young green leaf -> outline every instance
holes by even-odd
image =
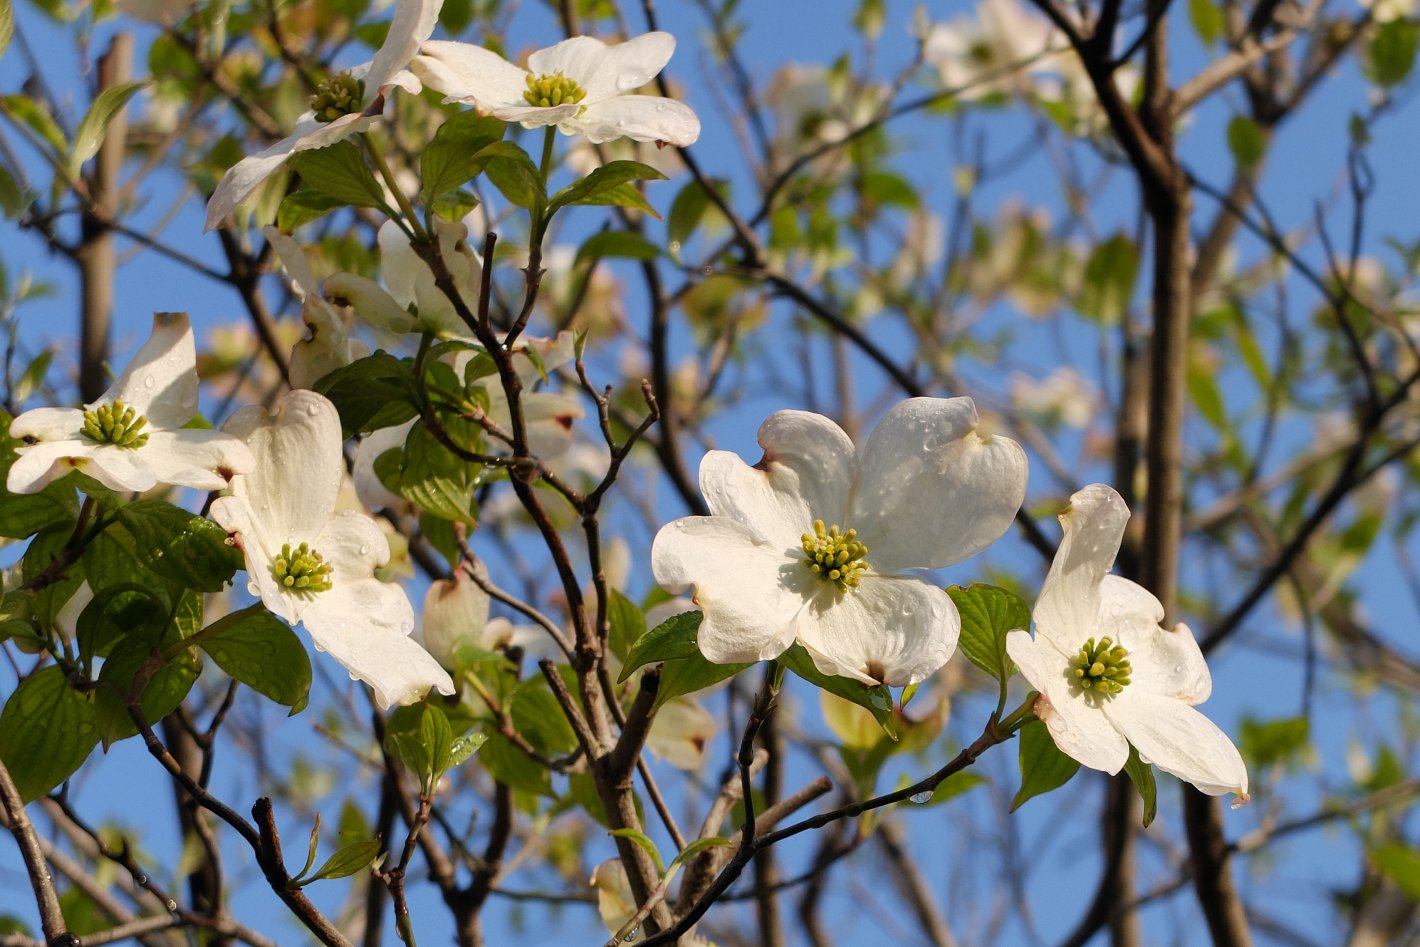
[[[1021,786],[1012,802],[1010,811],[1014,811],[1031,798],[1051,791],[1065,784],[1078,771],[1080,764],[1059,750],[1044,723],[1038,720],[1032,720],[1019,731],[1019,763],[1022,780]]]
[[[1125,765],[1125,770],[1140,796],[1143,803],[1142,826],[1147,828],[1155,818],[1157,807],[1157,786],[1152,766],[1141,759],[1136,748],[1130,744],[1128,758]]]
[[[637,638],[632,644],[625,658],[619,682],[624,682],[638,669],[648,664],[683,659],[699,655],[697,639],[698,628],[703,617],[702,612],[694,611],[673,616]]]
[[[1133,293],[1139,266],[1139,253],[1132,241],[1122,233],[1118,233],[1095,247],[1086,263],[1083,283],[1077,303],[1078,310],[1084,315],[1104,324],[1118,323],[1127,308]]]
[[[349,437],[381,428],[399,425],[418,414],[418,392],[410,363],[382,351],[373,354],[330,372],[316,383],[315,390],[329,398],[340,413],[343,436]]]
[[[346,204],[357,207],[384,207],[384,192],[366,163],[362,149],[352,141],[341,141],[327,147],[302,151],[292,159],[292,163],[306,184]]]
[[[610,834],[614,836],[630,839],[648,854],[659,873],[664,872],[664,864],[659,852],[654,843],[648,836],[638,830],[627,828],[613,829]]]
[[[634,646],[647,632],[645,616],[641,609],[620,592],[611,589],[608,607],[608,621],[610,626],[609,643],[613,654],[624,661]]]
[[[279,704],[290,707],[292,716],[306,707],[312,679],[312,669],[304,644],[289,627],[258,605],[219,619],[200,633],[199,645],[226,674]]]
[[[44,795],[68,778],[87,758],[99,739],[92,697],[69,686],[64,670],[56,665],[49,665],[30,675],[13,691],[0,714],[0,757],[9,771],[23,801],[28,803]]]
[[[381,855],[383,844],[379,837],[366,841],[356,842],[345,846],[336,851],[311,875],[299,881],[293,880],[287,883],[292,887],[299,888],[304,887],[318,880],[339,878],[351,876],[376,864]]]
[[[102,92],[94,99],[76,131],[67,163],[67,169],[71,177],[78,177],[85,162],[97,154],[103,142],[109,125],[132,97],[148,83],[139,81],[115,84]]]
[[[665,180],[665,175],[652,167],[635,161],[617,160],[595,169],[585,177],[559,190],[549,201],[549,212],[570,204],[591,204],[604,203],[601,199],[622,185],[638,180]]]
[[[426,205],[432,205],[438,198],[465,185],[475,174],[474,155],[489,145],[501,141],[507,125],[499,119],[481,116],[474,110],[458,112],[446,120],[420,155],[422,188],[421,193]]]
[[[961,619],[959,646],[973,664],[1003,685],[1016,671],[1014,664],[1006,653],[1006,635],[1013,630],[1029,630],[1030,612],[1024,601],[1008,590],[987,584],[975,583],[967,587],[952,586],[946,590],[956,605]]]
[[[820,688],[868,709],[884,732],[895,741],[900,739],[894,716],[893,698],[890,689],[884,685],[870,686],[854,679],[824,674],[818,670],[808,652],[800,645],[794,644],[779,659],[780,663],[798,676]]]

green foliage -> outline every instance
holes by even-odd
[[[640,234],[627,231],[603,231],[588,238],[579,248],[576,258],[576,263],[608,257],[631,259],[645,261],[653,260],[660,255],[660,250],[657,246]]]
[[[1123,233],[1117,233],[1093,249],[1085,265],[1084,281],[1077,304],[1078,310],[1084,315],[1103,324],[1117,323],[1126,311],[1133,293],[1138,273],[1139,255],[1134,243]]]
[[[464,111],[451,116],[439,127],[433,139],[420,155],[421,179],[421,195],[427,207],[431,206],[442,197],[464,186],[476,174],[474,156],[488,146],[501,141],[507,125],[498,119],[479,116],[475,111]]]
[[[202,631],[198,640],[201,648],[226,674],[279,704],[290,707],[292,716],[303,710],[307,703],[312,677],[310,661],[303,643],[285,623],[258,605],[218,619]]]
[[[1188,12],[1195,31],[1205,46],[1210,46],[1218,42],[1224,35],[1225,21],[1223,12],[1213,0],[1189,0]]]
[[[384,192],[366,163],[363,149],[348,139],[323,148],[300,151],[292,160],[293,165],[307,185],[345,204],[355,207],[384,207]]]
[[[1019,730],[1019,746],[1018,757],[1021,776],[1021,785],[1011,804],[1013,812],[1030,799],[1058,788],[1070,780],[1079,769],[1080,764],[1059,750],[1044,723],[1038,720],[1032,720]]]
[[[130,715],[129,704],[136,699],[144,721],[155,724],[179,706],[196,680],[201,669],[201,661],[193,651],[185,649],[172,657],[165,657],[163,646],[180,638],[181,634],[175,622],[171,624],[147,624],[125,631],[112,645],[98,675],[99,688],[95,693],[94,707],[99,734],[105,751],[114,743],[138,734],[138,728]],[[200,610],[200,597],[193,595],[188,600]]]
[[[1144,762],[1135,747],[1131,744],[1129,748],[1129,755],[1124,768],[1139,794],[1143,804],[1142,825],[1146,828],[1153,822],[1157,809],[1157,787],[1152,765]]]
[[[853,679],[824,674],[818,670],[811,657],[801,645],[794,644],[779,659],[780,663],[799,677],[820,688],[869,710],[887,735],[894,740],[899,739],[899,731],[895,718],[894,703],[890,689],[882,684],[871,686]]]
[[[1031,617],[1027,604],[1011,591],[991,585],[975,583],[967,587],[952,586],[946,590],[956,605],[961,618],[961,631],[959,646],[973,664],[999,682],[1003,690],[1010,677],[1016,673],[1015,665],[1006,652],[1006,635],[1013,630],[1029,630]]]
[[[615,589],[610,589],[608,606],[609,644],[613,654],[622,660],[626,660],[635,644],[648,632],[645,617],[640,607]]]
[[[319,843],[320,816],[317,812],[309,840],[307,860],[302,870],[289,880],[288,886],[292,888],[302,888],[318,880],[348,877],[380,863],[382,859],[383,841],[379,838],[355,840],[343,846],[326,859],[316,871],[311,871],[318,853]]]
[[[1417,25],[1406,18],[1397,18],[1380,25],[1367,51],[1367,74],[1374,83],[1385,88],[1392,87],[1402,82],[1410,75],[1415,63],[1417,44]]]
[[[1378,871],[1399,888],[1413,901],[1420,902],[1420,852],[1400,842],[1388,842],[1373,850],[1370,854],[1371,859]]]
[[[227,533],[209,519],[191,514],[163,500],[139,500],[120,506],[117,511],[118,518],[133,539],[133,552],[151,571],[164,578],[196,590],[215,593],[223,590],[243,563],[242,553],[227,543]]]
[[[709,191],[697,180],[691,180],[679,192],[673,202],[667,221],[667,248],[672,259],[680,262],[683,248],[703,222],[712,206]],[[728,198],[729,182],[716,178],[710,182],[722,200]]]
[[[343,435],[347,438],[381,428],[399,425],[418,414],[419,396],[410,361],[397,358],[383,351],[378,352],[330,372],[315,385],[315,390],[329,398],[340,413]]]
[[[528,209],[539,206],[546,201],[545,187],[540,172],[529,156],[516,143],[509,141],[496,141],[481,148],[474,154],[471,162],[474,176],[482,172],[507,200],[520,207]]]
[[[463,763],[484,744],[482,734],[456,735],[448,717],[438,705],[427,701],[397,708],[386,725],[385,749],[421,780],[422,794],[432,795],[440,777],[449,770]]]
[[[78,177],[84,163],[98,153],[106,134],[109,125],[135,94],[146,86],[147,82],[127,82],[113,85],[96,96],[77,128],[65,168],[71,177]]]
[[[1287,761],[1309,747],[1309,719],[1303,716],[1266,721],[1258,721],[1249,717],[1243,720],[1239,733],[1239,748],[1250,767],[1263,768]]]
[[[314,187],[303,187],[283,198],[278,209],[276,225],[283,232],[290,233],[300,226],[320,218],[337,209],[347,206],[344,201]]]
[[[624,683],[634,671],[648,664],[662,662],[662,675],[655,705],[658,709],[667,701],[705,688],[733,676],[752,664],[717,664],[707,661],[700,652],[696,635],[703,615],[699,612],[687,612],[669,619],[638,638],[630,649],[620,679]]]
[[[1267,148],[1267,139],[1258,123],[1245,115],[1235,115],[1228,123],[1226,135],[1228,146],[1239,169],[1246,171],[1251,171],[1257,168],[1265,156]]]
[[[650,166],[637,162],[624,160],[611,162],[595,169],[585,177],[563,188],[551,197],[548,206],[549,214],[566,205],[606,205],[632,207],[661,218],[636,189],[625,186],[630,182],[645,180],[665,180],[665,175]]]
[[[9,698],[0,714],[0,757],[13,778],[22,800],[28,803],[44,795],[68,778],[82,764],[99,740],[92,693],[82,693],[69,685],[64,670],[55,664],[40,669],[22,681]]]

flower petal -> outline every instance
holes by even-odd
[[[300,298],[308,299],[319,294],[318,283],[301,246],[292,238],[270,224],[262,228],[263,234],[274,251],[287,275],[298,289]]]
[[[320,532],[333,513],[344,472],[341,450],[341,427],[338,413],[329,400],[314,391],[301,389],[288,392],[277,404],[275,414],[268,414],[260,405],[243,408],[231,417],[222,429],[246,441],[256,462],[250,473],[232,479],[233,495],[247,501],[255,525],[269,549],[279,549],[283,543],[309,541]]]
[[[457,668],[460,647],[468,646],[488,650],[492,644],[485,633],[489,622],[489,596],[473,580],[464,569],[459,568],[452,579],[441,579],[431,583],[425,597],[422,615],[422,640],[425,648],[445,667]]]
[[[1168,696],[1151,693],[1132,684],[1103,705],[1104,713],[1138,750],[1141,757],[1210,795],[1220,795],[1230,792],[1246,795],[1248,786],[1246,767],[1239,753],[1228,737],[1204,715],[1186,703]]]
[[[395,13],[384,41],[376,53],[363,77],[366,83],[366,96],[370,97],[380,92],[398,72],[407,66],[423,44],[433,33],[443,0],[396,0]]]
[[[407,635],[413,626],[413,610],[402,588],[370,577],[347,583],[342,581],[325,593],[317,593],[302,613],[301,620],[319,650],[327,652],[345,667],[352,678],[361,680],[373,687],[378,707],[416,702],[432,689],[451,695],[455,689],[449,675],[425,649]]]
[[[976,432],[978,416],[970,398],[911,398],[893,406],[876,426],[865,445],[852,522],[869,551],[869,560],[878,572],[891,573],[909,569],[935,568],[959,562],[987,547],[1009,527],[1025,496],[1026,458],[1018,444],[1005,437],[983,437]]]
[[[1037,717],[1044,722],[1058,748],[1084,766],[1111,774],[1119,773],[1128,758],[1128,744],[1124,737],[1096,706],[1083,696],[1072,693],[1066,677],[1067,659],[1051,642],[1038,636],[1033,638],[1025,631],[1008,632],[1006,642],[1007,652],[1029,682],[1041,695],[1034,708]]]
[[[449,41],[432,41],[422,44],[419,55],[412,60],[409,67],[425,84],[451,99],[470,101],[484,110],[501,105],[522,104],[528,73],[489,50],[471,44]]]
[[[412,419],[404,424],[378,429],[365,436],[357,446],[351,474],[357,496],[366,508],[376,511],[387,508],[399,510],[410,506],[405,499],[389,490],[379,478],[375,470],[375,461],[385,452],[403,447],[417,419]]]
[[[1103,616],[1100,609],[1100,584],[1113,565],[1129,516],[1129,510],[1117,492],[1103,484],[1093,484],[1074,494],[1068,507],[1059,514],[1063,536],[1033,612],[1037,634],[1051,639],[1063,652],[1072,653],[1097,633],[1097,626]]]
[[[652,95],[624,95],[589,104],[583,111],[561,123],[562,131],[571,134],[582,134],[593,144],[625,138],[646,142],[662,142],[679,147],[685,147],[694,143],[700,135],[701,127],[697,114],[687,105],[677,100]]]
[[[1211,695],[1211,676],[1202,652],[1187,625],[1179,623],[1172,632],[1159,626],[1165,616],[1162,607],[1153,595],[1133,582],[1114,575],[1106,575],[1100,586],[1100,615],[1099,632],[1112,637],[1129,651],[1133,686],[1140,686],[1153,693],[1179,699],[1191,705],[1202,703]]]
[[[840,592],[834,585],[811,579],[822,587],[799,616],[797,635],[821,672],[853,678],[869,684],[885,683],[891,686],[904,686],[920,682],[944,665],[954,652],[960,632],[960,618],[953,602],[942,590],[914,577],[865,575],[858,588]]]
[[[700,486],[711,511],[746,526],[775,546],[798,547],[803,533],[809,530],[817,517],[849,529],[853,524],[842,522],[852,481],[855,450],[849,438],[835,423],[820,415],[799,411],[779,411],[769,417],[759,428],[758,441],[765,454],[752,468],[731,452],[712,451],[701,461]]]
[[[337,273],[327,278],[323,285],[327,298],[349,304],[357,315],[375,327],[398,333],[411,332],[417,320],[381,286],[366,277],[345,273]]]
[[[676,768],[690,772],[698,771],[704,759],[706,747],[714,737],[717,729],[714,717],[704,708],[694,701],[677,699],[669,701],[658,711],[647,736],[646,745],[651,752]]]
[[[95,404],[109,404],[120,399],[146,417],[152,428],[178,428],[190,421],[198,411],[198,383],[193,333],[186,313],[154,313],[151,336],[128,363],[121,374]]]
[[[24,412],[13,419],[9,429],[10,436],[18,440],[33,439],[42,442],[50,442],[79,437],[84,421],[84,410],[71,408],[41,407]]]
[[[246,445],[234,436],[219,431],[198,429],[154,431],[144,446],[138,449],[142,459],[153,472],[158,482],[204,490],[226,489],[232,476],[249,472],[255,465],[255,459]]]
[[[226,217],[268,177],[279,169],[290,157],[303,138],[315,129],[314,119],[308,124],[298,124],[294,133],[258,153],[244,158],[226,172],[216,188],[208,204],[204,231],[210,231],[219,226]]]
[[[717,663],[751,662],[778,657],[794,642],[796,616],[804,604],[803,588],[806,581],[818,581],[787,556],[787,550],[766,544],[746,526],[724,517],[686,517],[661,527],[651,549],[653,572],[657,582],[674,593],[694,585],[694,600],[704,613],[698,636],[700,650],[708,660]]]
[[[551,47],[534,52],[528,59],[528,70],[534,75],[561,73],[579,83],[587,92],[586,103],[592,103],[623,94],[643,86],[660,73],[674,53],[676,42],[671,34],[659,31],[646,33],[610,47],[593,37],[579,36],[562,41]]]
[[[29,494],[39,492],[50,483],[75,469],[88,470],[91,458],[102,446],[78,437],[69,437],[17,448],[18,456],[7,474],[6,489],[13,494]],[[36,409],[17,418],[15,423],[39,411],[59,411],[65,409]]]
[[[248,577],[247,588],[249,593],[259,598],[269,611],[293,625],[299,622],[302,607],[310,596],[299,597],[277,583],[272,572],[273,561],[281,546],[279,541],[274,547],[253,517],[253,512],[246,499],[238,496],[224,496],[215,500],[209,510],[210,517],[234,538],[242,552]]]

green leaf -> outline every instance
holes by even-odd
[[[473,157],[472,162],[475,174],[484,173],[505,198],[515,205],[530,209],[545,200],[545,187],[537,167],[523,150],[511,141],[497,141],[482,148]]]
[[[1204,46],[1212,46],[1224,36],[1225,20],[1222,10],[1213,0],[1189,0],[1189,15],[1193,26]]]
[[[8,168],[0,164],[0,211],[8,218],[14,220],[20,219],[37,198],[37,194],[24,186]],[[17,394],[14,401],[17,405],[23,400]]]
[[[549,213],[569,204],[595,204],[606,203],[602,198],[608,196],[620,186],[632,181],[647,180],[665,180],[665,175],[652,167],[635,161],[617,160],[595,169],[585,177],[559,190],[549,201]]]
[[[482,480],[483,467],[464,462],[436,439],[423,424],[418,424],[409,432],[403,452],[390,451],[376,460],[376,471],[383,481],[388,480],[400,494],[424,511],[446,520],[474,527],[478,525],[475,493]]]
[[[8,48],[12,39],[14,31],[12,0],[0,0],[0,56],[2,56]]]
[[[647,261],[656,259],[660,253],[659,248],[640,234],[626,231],[602,231],[588,238],[579,249],[575,261],[576,265],[588,260],[610,257]]]
[[[1398,18],[1381,25],[1369,47],[1367,56],[1368,74],[1372,81],[1383,87],[1391,87],[1405,80],[1413,69],[1417,47],[1417,26],[1407,19]]]
[[[422,152],[420,158],[422,188],[421,195],[426,205],[432,205],[442,196],[465,185],[476,173],[474,156],[489,145],[501,141],[507,125],[497,118],[479,116],[477,112],[471,110],[457,113],[446,121],[436,132],[432,140]]]
[[[752,666],[754,662],[746,663],[719,664],[708,661],[697,651],[694,655],[677,660],[668,660],[662,666],[661,680],[654,707],[658,709],[672,699],[702,690],[731,677]]]
[[[961,619],[960,647],[974,665],[1004,685],[1017,669],[1006,652],[1006,635],[1013,630],[1029,630],[1031,617],[1027,604],[1012,592],[992,585],[975,583],[966,588],[954,586],[946,590],[956,605]]]
[[[673,260],[680,262],[683,248],[700,225],[711,205],[710,194],[698,180],[692,180],[678,193],[672,204],[667,221],[667,248]],[[722,199],[728,197],[728,183],[722,179],[715,179],[709,182]]]
[[[95,693],[94,706],[99,733],[105,752],[113,744],[137,734],[138,730],[129,713],[128,700],[135,688],[140,674],[147,675],[138,700],[145,721],[155,725],[180,705],[200,673],[201,661],[189,650],[165,662],[159,658],[159,650],[167,635],[164,627],[147,626],[130,632],[115,642],[97,677],[101,686]]]
[[[1413,901],[1420,902],[1420,853],[1401,842],[1394,841],[1386,843],[1371,851],[1370,856],[1377,869],[1398,887]]]
[[[613,654],[623,660],[627,658],[636,642],[648,632],[644,614],[640,607],[615,589],[611,589],[608,607],[608,619],[610,627],[609,642]]]
[[[1245,115],[1235,115],[1229,122],[1226,133],[1228,146],[1239,169],[1246,171],[1254,170],[1265,156],[1267,148],[1267,138],[1258,123]]]
[[[1249,718],[1244,719],[1240,728],[1239,738],[1240,750],[1253,768],[1262,769],[1287,760],[1307,748],[1309,744],[1309,720],[1305,715],[1268,721],[1259,721]]]
[[[384,193],[366,163],[362,149],[352,141],[342,141],[324,148],[300,151],[291,162],[306,184],[348,205],[358,207],[384,207]]]
[[[629,649],[618,683],[625,682],[636,670],[651,663],[683,659],[699,655],[697,633],[703,614],[697,610],[673,616],[637,638]]]
[[[658,220],[662,219],[660,215],[639,190],[629,184],[619,184],[587,198],[571,202],[579,205],[616,206],[632,208],[648,214]]]
[[[1084,315],[1101,323],[1110,324],[1118,322],[1126,311],[1133,293],[1139,264],[1138,252],[1131,240],[1122,233],[1118,233],[1094,248],[1086,264],[1083,283],[1076,308]]]
[[[76,635],[81,657],[87,662],[94,658],[107,656],[116,644],[128,635],[146,632],[159,633],[166,627],[169,617],[167,604],[151,590],[140,585],[119,584],[100,589],[80,614],[76,623]]]
[[[316,383],[315,390],[327,396],[335,405],[341,417],[343,436],[347,438],[381,428],[399,425],[418,414],[418,393],[410,363],[382,351],[373,354],[330,372]]]
[[[9,117],[26,125],[53,149],[53,157],[62,158],[68,151],[67,141],[63,131],[46,109],[36,100],[23,95],[0,96],[0,111]]]
[[[10,468],[16,459],[16,442],[9,437],[9,428],[12,418],[6,413],[0,410],[0,536],[17,539],[26,538],[48,528],[69,528],[76,521],[79,507],[73,484],[51,483],[38,493],[19,495],[4,490],[4,484]]]
[[[437,705],[426,702],[400,707],[392,714],[387,727],[385,742],[386,749],[420,779],[424,793],[430,794],[441,775],[453,765],[454,732],[447,716]]]
[[[461,765],[473,756],[487,742],[487,736],[482,733],[476,732],[455,738],[450,746],[447,763],[445,771],[451,770]]]
[[[490,733],[479,753],[480,764],[494,780],[518,791],[554,798],[549,771],[511,743],[507,738],[498,733]]]
[[[307,704],[312,678],[312,669],[304,644],[284,622],[257,605],[217,620],[200,633],[199,645],[224,673],[277,703],[291,708],[291,715],[299,713]]]
[[[1153,767],[1141,759],[1136,748],[1131,744],[1129,748],[1129,755],[1124,768],[1134,786],[1138,792],[1143,803],[1142,826],[1147,828],[1155,818],[1157,809],[1157,788]]]
[[[801,645],[794,644],[779,659],[780,663],[798,676],[820,688],[868,709],[884,732],[895,741],[900,739],[895,720],[892,693],[886,685],[869,686],[857,680],[824,674],[818,670],[809,654]]]
[[[119,519],[133,538],[135,553],[150,570],[162,577],[203,592],[215,593],[223,590],[243,563],[241,552],[227,542],[227,532],[207,518],[194,515],[163,500],[149,498],[118,507]]]
[[[578,746],[575,733],[558,703],[549,690],[545,679],[539,676],[520,683],[512,694],[510,713],[514,727],[536,750],[547,755],[568,754]]]
[[[281,232],[290,233],[302,225],[318,219],[339,208],[347,206],[345,202],[313,187],[304,187],[282,198],[278,211],[276,225]]]
[[[322,879],[336,879],[353,875],[375,864],[383,848],[383,844],[379,837],[371,840],[352,843],[337,850],[311,875],[299,881],[293,880],[287,884],[293,887],[300,888]]]
[[[658,872],[664,872],[664,864],[659,852],[653,841],[643,833],[637,830],[628,828],[613,829],[610,834],[616,837],[628,838],[649,855]]]
[[[148,83],[140,81],[116,84],[104,90],[93,100],[88,111],[77,128],[67,164],[67,169],[71,177],[78,177],[85,162],[97,154],[104,140],[108,127],[114,118],[134,95]]]
[[[11,695],[0,714],[0,757],[9,771],[24,802],[28,803],[44,795],[68,778],[87,758],[99,739],[92,697],[68,686],[64,671],[56,665],[48,665],[26,678]]]
[[[1068,782],[1080,768],[1079,763],[1059,750],[1043,722],[1033,719],[1019,731],[1019,763],[1022,780],[1020,788],[1012,802],[1010,811],[1014,811],[1030,799],[1058,788]]]

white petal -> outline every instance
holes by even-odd
[[[730,517],[777,546],[798,547],[803,533],[810,530],[816,517],[848,529],[852,524],[842,522],[852,481],[855,452],[849,437],[832,421],[819,415],[800,411],[779,411],[769,417],[759,428],[758,440],[765,454],[752,468],[731,452],[712,451],[701,461],[700,486],[710,510],[718,516]]]
[[[1199,711],[1180,700],[1139,689],[1137,680],[1104,705],[1104,712],[1139,752],[1141,757],[1210,795],[1220,795],[1230,792],[1246,795],[1248,779],[1245,766],[1236,748],[1225,734]]]
[[[341,272],[329,277],[323,283],[326,296],[332,300],[348,303],[359,317],[376,327],[397,333],[411,332],[416,319],[383,288],[369,278]]]
[[[262,232],[276,254],[285,272],[298,289],[300,298],[307,299],[318,295],[318,283],[309,265],[309,261],[300,245],[290,237],[274,226],[269,225],[262,228]]]
[[[424,599],[422,615],[422,639],[425,647],[443,666],[452,668],[457,666],[459,648],[464,645],[485,649],[491,646],[485,634],[489,621],[489,597],[461,567],[455,574],[453,579],[432,581]]]
[[[663,32],[649,32],[610,47],[591,37],[583,36],[574,37],[532,54],[528,61],[528,69],[534,76],[560,72],[576,81],[587,91],[587,102],[595,102],[640,88],[660,73],[673,54],[676,44],[673,35]]]
[[[144,462],[151,468],[158,482],[204,490],[225,489],[234,475],[250,472],[255,465],[255,460],[246,444],[232,435],[218,431],[198,429],[180,429],[169,431],[154,431],[140,451]]]
[[[6,488],[12,494],[37,493],[50,483],[75,469],[88,470],[90,458],[101,446],[86,439],[76,437],[43,442],[17,448],[18,456],[8,472]],[[35,409],[39,411],[64,409]],[[32,411],[21,417],[36,413]]]
[[[291,156],[302,139],[314,129],[309,126],[303,127],[299,125],[294,133],[256,154],[244,158],[226,172],[216,188],[208,204],[204,231],[212,231],[268,177],[279,169]]]
[[[1098,632],[1112,637],[1129,651],[1132,686],[1140,686],[1152,693],[1180,699],[1191,705],[1204,702],[1211,693],[1211,676],[1201,651],[1188,625],[1180,624],[1171,632],[1159,626],[1164,616],[1162,607],[1153,595],[1133,582],[1114,575],[1104,576],[1100,587],[1102,620]]]
[[[561,123],[563,130],[581,134],[594,144],[625,138],[646,142],[662,142],[679,147],[685,147],[694,143],[700,135],[701,127],[698,117],[688,105],[673,99],[647,95],[624,95],[588,104],[585,110]]]
[[[302,320],[310,334],[293,345],[289,368],[292,388],[312,388],[329,373],[352,362],[369,351],[364,344],[349,337],[344,318],[330,304],[317,295],[306,299],[302,314]]]
[[[717,729],[715,719],[700,705],[691,701],[677,699],[669,701],[661,707],[652,723],[646,743],[649,750],[676,768],[692,772],[699,769],[704,759],[706,746],[713,738]]]
[[[434,658],[407,634],[413,626],[413,609],[401,587],[370,578],[335,585],[328,591],[316,594],[302,612],[302,622],[318,648],[330,654],[346,668],[352,678],[361,680],[373,687],[379,708],[417,701],[433,688],[446,695],[455,692],[452,680]]]
[[[256,462],[251,472],[232,480],[233,493],[247,502],[256,526],[270,546],[277,549],[284,543],[306,541],[319,534],[333,513],[344,472],[341,450],[341,428],[338,413],[327,398],[310,390],[290,390],[277,404],[275,414],[269,414],[259,406],[250,406],[235,413],[222,429],[245,440]]]
[[[944,566],[961,561],[990,545],[1009,527],[1024,497],[1026,474],[1025,454],[1013,440],[1001,437],[983,437],[976,432],[977,414],[971,399],[910,398],[894,406],[876,426],[865,445],[851,525],[858,530],[874,569],[883,573]]]
[[[402,448],[415,423],[415,418],[401,425],[378,429],[365,436],[357,446],[351,474],[357,496],[365,507],[372,510],[379,510],[387,508],[401,509],[407,506],[407,501],[384,486],[375,471],[375,463],[379,456],[390,450]]]
[[[179,428],[193,418],[198,408],[198,383],[193,333],[186,313],[155,313],[150,337],[132,358],[117,379],[95,404],[108,404],[121,399],[147,418],[151,428]]]
[[[156,486],[159,481],[153,470],[144,459],[143,454],[146,448],[131,449],[108,445],[97,445],[85,459],[73,458],[67,462],[110,489],[120,492],[144,492]]]
[[[408,65],[420,47],[433,33],[443,0],[396,0],[396,9],[384,42],[376,53],[363,77],[366,83],[366,96],[372,96],[383,89],[397,73]]]
[[[1093,484],[1074,494],[1068,507],[1058,515],[1064,533],[1033,613],[1037,633],[1053,640],[1062,651],[1073,653],[1091,636],[1099,637],[1097,626],[1100,620],[1100,583],[1113,565],[1130,513],[1117,492],[1103,484]]]
[[[1036,714],[1045,724],[1058,748],[1084,766],[1112,774],[1119,773],[1128,758],[1128,745],[1124,737],[1096,706],[1082,695],[1073,694],[1065,675],[1068,665],[1067,658],[1047,640],[1031,637],[1026,631],[1011,631],[1006,637],[1007,652],[1033,687],[1042,694],[1035,707]]]
[[[840,592],[834,585],[812,578],[821,588],[800,616],[796,635],[822,672],[853,678],[869,684],[904,686],[920,682],[945,664],[954,652],[960,632],[960,620],[954,604],[944,591],[914,577],[865,575],[857,589]]]
[[[447,41],[431,41],[424,44],[409,66],[423,83],[450,98],[469,101],[485,110],[495,106],[522,103],[528,74],[487,49],[469,44]]]
[[[529,129],[561,124],[575,117],[583,107],[574,103],[548,107],[532,106],[525,103],[515,103],[487,107],[487,113],[505,122],[516,122]]]
[[[288,592],[277,583],[272,572],[273,561],[285,538],[272,546],[272,540],[263,533],[260,525],[253,517],[253,512],[245,499],[238,496],[224,496],[215,500],[208,511],[211,518],[234,538],[243,553],[248,580],[248,591],[259,598],[271,612],[293,625],[299,622],[301,609],[306,600]]]
[[[707,659],[716,663],[750,662],[778,657],[794,641],[796,616],[804,604],[804,580],[818,581],[787,555],[787,550],[764,544],[749,528],[723,517],[687,517],[665,525],[656,535],[652,550],[652,567],[657,582],[673,592],[694,586],[694,600],[704,613],[698,634],[699,648]]]
[[[9,429],[10,437],[17,439],[33,439],[43,442],[56,441],[78,437],[84,421],[84,410],[70,408],[41,407],[27,411],[14,418]]]

